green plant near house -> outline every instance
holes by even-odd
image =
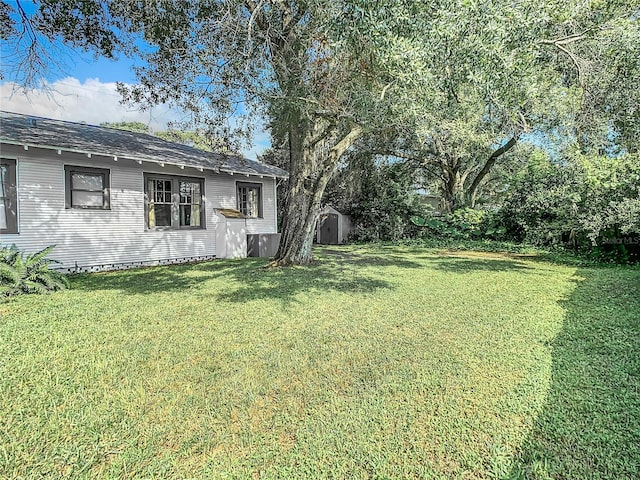
[[[30,254],[26,254],[18,249],[14,244],[10,247],[0,246],[0,297],[5,297],[33,293],[45,293],[68,288],[68,280],[64,274],[50,269],[50,264],[59,262],[45,257],[53,250],[54,246],[49,246],[38,252]]]

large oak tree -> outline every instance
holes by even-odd
[[[621,0],[591,2],[575,1],[562,2],[491,0],[481,2],[457,0],[417,2],[418,17],[395,27],[402,41],[397,41],[413,60],[409,71],[416,76],[404,99],[405,108],[413,111],[412,121],[385,137],[368,138],[370,152],[411,159],[437,185],[447,210],[476,205],[483,192],[490,189],[495,167],[505,161],[523,139],[538,145],[580,143],[584,149],[610,149],[612,144],[630,151],[637,149],[640,126],[639,98],[640,58],[640,9],[636,2]],[[370,19],[371,25],[387,22],[383,14]]]
[[[298,1],[256,0],[207,0],[196,2],[165,1],[136,3],[113,3],[112,14],[128,20],[122,28],[132,34],[138,33],[144,41],[143,48],[137,47],[135,53],[145,58],[146,66],[136,71],[141,84],[133,88],[122,87],[122,92],[128,100],[138,104],[173,103],[192,112],[197,123],[209,125],[213,131],[233,120],[259,115],[268,120],[273,138],[286,146],[288,178],[281,244],[274,261],[274,265],[303,264],[312,261],[311,247],[323,192],[344,153],[349,150],[365,131],[371,131],[387,121],[390,105],[388,94],[392,87],[378,59],[376,42],[364,32],[358,19],[362,12],[356,2],[322,0]],[[222,137],[230,133],[217,131]]]
[[[117,51],[144,59],[144,66],[136,69],[139,85],[132,88],[120,85],[125,100],[145,107],[160,103],[169,103],[191,112],[194,126],[209,131],[212,135],[229,140],[243,133],[257,115],[267,120],[274,138],[287,144],[289,176],[281,244],[274,263],[278,265],[306,263],[312,261],[311,246],[322,194],[342,155],[351,148],[365,130],[374,128],[382,122],[389,105],[386,94],[391,87],[379,73],[373,41],[366,39],[370,33],[360,29],[361,2],[318,0],[204,0],[189,2],[174,0],[151,0],[147,1],[113,0],[107,2],[66,0],[59,2],[41,0],[30,14],[18,2],[15,9],[3,1],[0,16],[3,37],[12,37],[22,49],[26,63],[18,63],[18,76],[23,84],[33,85],[46,66],[46,53],[39,46],[54,39],[110,55]],[[67,13],[70,23],[63,23]]]

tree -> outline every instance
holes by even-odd
[[[416,189],[411,166],[401,162],[373,162],[368,168],[363,169],[355,182],[354,188],[347,197],[342,199],[342,205],[334,205],[350,216],[355,226],[351,236],[360,241],[396,241],[417,235],[417,230],[410,220],[412,216],[424,216],[427,210]],[[339,195],[349,191],[349,169],[334,180],[334,199],[339,199]]]
[[[138,133],[152,134],[150,127],[146,124],[141,122],[135,121],[128,122],[122,121],[124,122],[104,122],[99,125],[102,127],[104,127],[122,130]]]
[[[181,130],[172,128],[168,130],[155,132],[155,136],[159,137],[172,142],[184,144],[206,151],[221,153],[239,154],[236,148],[217,136],[208,134],[199,129],[193,130]]]
[[[615,157],[581,154],[578,149],[573,149],[561,162],[553,161],[540,150],[532,152],[529,164],[515,177],[502,213],[516,239],[539,244],[555,244],[572,242],[575,246],[590,248],[605,245],[612,240],[622,242],[626,235],[635,245],[640,231],[640,160],[636,154],[627,154]]]
[[[448,210],[475,205],[491,182],[496,165],[508,159],[522,140],[549,146],[552,140],[560,138],[564,145],[577,140],[602,148],[613,141],[632,151],[638,130],[638,88],[640,48],[637,4],[625,1],[594,2],[588,5],[576,2],[546,3],[535,1],[516,2],[497,0],[479,3],[462,0],[457,2],[422,2],[418,22],[410,23],[404,33],[407,55],[415,56],[413,73],[419,76],[404,107],[415,111],[415,121],[402,130],[371,141],[369,147],[372,152],[414,159],[422,175],[436,179]],[[375,18],[371,23],[384,22],[384,18]]]
[[[549,26],[546,38],[540,41],[546,60],[553,62],[565,84],[574,86],[580,95],[579,107],[575,113],[574,121],[569,132],[584,153],[594,152],[611,153],[616,150],[637,151],[640,139],[640,9],[636,0],[609,0],[601,2],[569,2],[559,10],[564,13],[562,21]]]
[[[286,143],[288,154],[287,169],[289,173],[281,242],[274,265],[302,264],[312,261],[311,247],[322,195],[343,154],[350,149],[366,130],[380,124],[384,113],[389,107],[386,94],[390,87],[379,73],[374,49],[356,21],[358,2],[332,1],[257,1],[221,0],[196,2],[163,2],[161,10],[146,3],[113,5],[112,12],[121,18],[128,18],[128,31],[141,34],[152,49],[138,49],[137,53],[145,58],[147,65],[137,70],[140,85],[132,88],[120,87],[128,100],[146,105],[167,101],[193,112],[195,121],[215,130],[224,138],[230,133],[220,126],[227,125],[226,118],[234,114],[248,116],[259,113],[268,117],[274,139]]]
[[[3,48],[2,69],[0,73],[0,79],[11,79],[26,88],[37,87],[51,69],[62,69],[60,57],[54,52],[63,44],[70,45],[88,51],[94,51],[109,58],[113,57],[120,44],[116,31],[114,21],[105,2],[97,0],[37,0],[26,2],[19,0],[8,1],[0,1],[0,38],[4,43]]]
[[[208,135],[201,130],[181,130],[174,128],[170,128],[169,130],[153,132],[149,126],[141,122],[134,121],[132,122],[105,122],[100,124],[100,126],[133,132],[150,134],[171,142],[187,145],[206,151],[221,153],[229,153],[238,154],[228,144],[218,137]]]

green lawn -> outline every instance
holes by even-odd
[[[71,290],[46,296],[26,296],[0,305],[0,478],[450,478],[629,479],[640,476],[640,268],[585,268],[550,264],[538,259],[474,253],[445,253],[412,247],[337,247],[317,250],[318,262],[310,267],[264,270],[264,260],[220,261],[202,264],[73,277]]]

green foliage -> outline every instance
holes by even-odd
[[[152,133],[150,128],[147,124],[140,122],[136,121],[126,122],[104,122],[100,124],[101,127],[105,127],[127,131],[138,133],[145,133],[150,134]]]
[[[150,134],[171,142],[187,145],[201,150],[222,153],[238,153],[231,149],[229,143],[218,137],[214,134],[208,134],[201,129],[191,130],[181,130],[173,128],[165,131],[152,132],[149,126],[141,122],[134,121],[132,122],[105,122],[100,124],[100,126],[138,133],[143,133]]]
[[[551,161],[543,155],[533,156],[528,167],[517,179],[501,214],[512,238],[540,245],[570,245],[576,248],[591,250],[598,257],[625,262],[634,258],[640,246],[640,158],[636,155],[628,154],[616,157],[576,154],[564,164]]]
[[[401,163],[371,165],[368,170],[360,172],[359,189],[351,198],[341,200],[345,212],[352,217],[354,228],[351,238],[356,241],[395,241],[416,236],[417,230],[410,220],[413,216],[425,214],[426,206],[422,204],[415,188],[412,169],[406,165]],[[333,198],[329,194],[328,198],[329,202]]]
[[[577,221],[573,216],[579,196],[575,190],[575,183],[568,166],[564,166],[551,161],[546,155],[538,151],[533,154],[525,171],[515,178],[515,183],[501,212],[508,229],[509,235],[516,240],[529,242],[538,245],[561,245],[563,234],[567,234],[577,227]]]
[[[619,234],[640,233],[640,154],[616,157],[590,156],[578,157],[575,174],[581,182],[579,192],[582,198],[578,215],[578,221],[591,241],[595,244],[597,240]]]
[[[420,236],[426,239],[479,240],[483,239],[492,240],[498,240],[503,238],[506,232],[506,228],[500,224],[500,217],[492,211],[468,208],[457,209],[454,213],[437,216],[415,216],[411,217],[411,222],[415,225],[422,228]]]
[[[452,0],[448,2],[413,2],[404,16],[395,14],[400,39],[379,52],[395,75],[396,82],[406,88],[393,91],[398,103],[417,114],[402,133],[380,138],[386,149],[416,159],[433,184],[437,184],[450,211],[466,206],[482,205],[487,195],[503,190],[496,170],[511,161],[521,142],[526,142],[530,133],[560,147],[575,141],[586,151],[597,151],[605,147],[633,151],[638,148],[640,135],[639,95],[640,63],[640,24],[636,1],[599,2],[542,2],[538,0],[473,2]],[[371,14],[371,24],[394,25],[387,10],[382,9],[378,16]]]
[[[155,136],[159,137],[172,142],[188,145],[201,150],[220,153],[238,153],[231,147],[230,142],[213,134],[208,134],[201,129],[187,131],[183,130],[169,129],[171,130],[155,132]]]
[[[0,246],[0,296],[13,296],[33,293],[40,294],[63,289],[68,287],[68,281],[65,275],[50,269],[50,265],[56,261],[45,257],[53,250],[54,246],[50,246],[38,252],[26,255],[14,245],[10,247]]]

